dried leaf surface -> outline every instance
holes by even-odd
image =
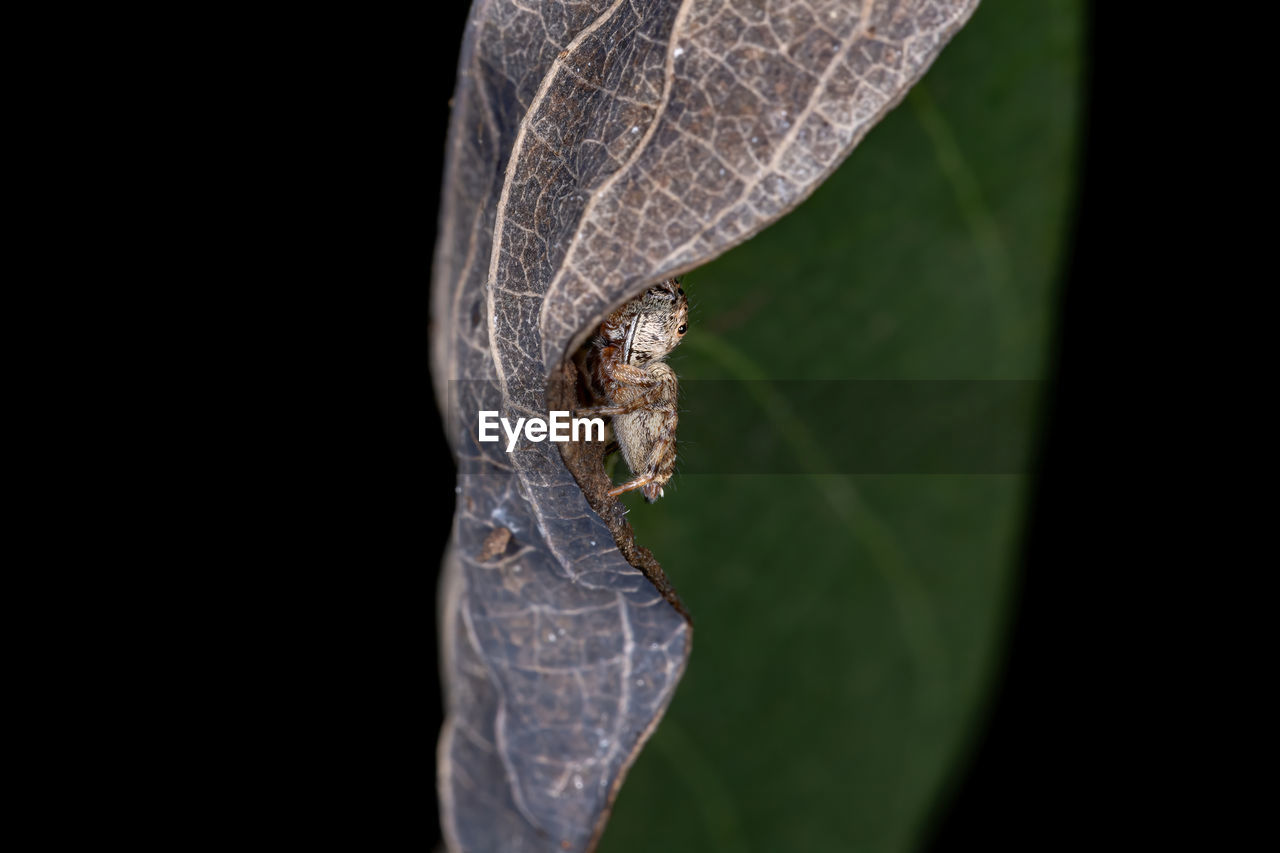
[[[896,104],[976,7],[976,0],[751,3],[673,2],[514,3],[476,0],[460,59],[433,287],[433,379],[459,465],[458,512],[441,592],[447,719],[438,751],[442,825],[453,850],[585,850],[595,845],[622,777],[673,695],[690,649],[690,624],[644,575],[629,564],[551,442],[478,443],[476,413],[495,410],[510,419],[546,416],[550,379],[608,311],[655,280],[696,267],[765,227],[806,197],[886,111]]]

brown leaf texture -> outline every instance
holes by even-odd
[[[432,295],[432,376],[459,469],[457,513],[441,586],[442,666],[448,711],[437,754],[442,827],[451,850],[593,850],[623,777],[671,699],[690,652],[690,622],[618,548],[619,512],[608,526],[591,506],[552,442],[479,443],[477,413],[488,409],[508,418],[547,417],[550,380],[610,310],[658,280],[695,268],[767,226],[810,194],[920,76],[976,7],[976,0],[737,2],[642,0],[566,3],[475,0],[462,50],[452,115]]]

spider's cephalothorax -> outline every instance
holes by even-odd
[[[667,279],[613,312],[601,325],[588,360],[594,393],[605,404],[583,410],[579,414],[612,416],[613,429],[621,451],[634,478],[610,491],[611,497],[638,488],[650,504],[664,494],[663,487],[671,478],[676,461],[677,381],[674,371],[662,360],[676,347],[687,331],[688,301],[678,279]]]

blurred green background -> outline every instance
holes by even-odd
[[[770,419],[807,475],[710,475],[684,470],[655,505],[627,496],[638,540],[656,553],[695,618],[692,659],[668,712],[623,787],[601,851],[898,851],[918,849],[951,787],[961,778],[995,677],[1015,586],[1030,480],[1026,475],[831,475],[824,472],[824,448],[842,439],[843,424],[778,407],[766,381],[739,406],[700,410],[695,379],[1044,379],[1073,210],[1082,114],[1083,2],[985,0],[925,78],[803,206],[753,240],[687,276],[685,286],[695,306],[689,335],[670,360],[684,381],[680,435],[707,436]],[[1024,442],[1039,429],[1034,407],[1023,418]]]

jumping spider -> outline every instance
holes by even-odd
[[[611,415],[615,439],[634,478],[608,491],[613,498],[627,491],[640,489],[647,502],[652,503],[664,494],[663,487],[671,478],[676,462],[677,376],[663,360],[680,342],[687,330],[688,301],[678,279],[664,280],[610,314],[592,340],[587,362],[593,393],[605,404],[578,411],[581,415]]]

